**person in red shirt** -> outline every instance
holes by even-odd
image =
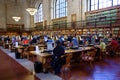
[[[115,49],[116,48],[117,48],[119,44],[117,40],[114,38],[112,40],[108,45]]]
[[[116,50],[119,45],[118,41],[114,38],[112,38],[111,42],[106,46],[108,46],[110,51],[109,51],[111,55],[115,55]]]
[[[29,40],[27,39],[25,39],[22,41],[23,45],[29,45]]]

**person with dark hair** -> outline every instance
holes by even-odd
[[[36,44],[37,42],[37,40],[34,36],[33,38],[30,42],[30,44]]]
[[[65,54],[65,50],[63,46],[62,45],[60,40],[57,40],[56,42],[56,46],[53,50],[52,64],[51,64],[53,69],[55,72],[55,74],[59,74],[61,69],[62,65],[60,62],[61,56]]]
[[[67,41],[71,41],[70,42],[72,41],[72,36],[70,36],[72,35],[68,36]]]

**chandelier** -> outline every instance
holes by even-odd
[[[12,17],[17,23],[21,18],[21,17],[14,16]]]
[[[27,8],[26,11],[28,11],[30,15],[34,15],[37,11],[37,9],[35,8]]]
[[[16,15],[12,17],[17,23],[21,18],[22,17],[17,16],[18,10],[19,10],[18,7],[17,0],[15,0],[15,9],[16,13],[15,11]]]
[[[30,6],[26,9],[27,13],[28,11],[30,15],[34,15],[37,11],[37,10],[38,9],[34,8],[37,1],[38,0],[27,0],[28,6]]]

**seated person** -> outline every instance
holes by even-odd
[[[100,50],[103,51],[106,49],[106,45],[104,41],[105,40],[101,40],[100,45]]]
[[[49,36],[48,39],[46,43],[47,45],[47,49],[48,51],[53,50],[54,46],[54,42]]]
[[[44,41],[47,42],[48,38],[48,36],[46,34],[44,37]]]
[[[59,38],[59,39],[61,42],[64,47],[64,42],[65,40],[63,36],[62,36],[60,37]]]
[[[72,42],[73,49],[74,48],[78,48],[79,46],[79,42],[77,38],[75,37],[73,37]]]
[[[108,42],[108,39],[105,35],[104,40],[104,41],[107,45]]]
[[[116,48],[120,45],[119,44],[118,41],[114,38],[112,38],[111,42],[107,45],[109,48],[109,50],[110,54],[114,55],[115,53]]]
[[[89,41],[87,39],[84,44],[86,46],[90,45],[89,44]]]
[[[53,50],[52,64],[51,65],[53,69],[55,72],[55,74],[59,74],[61,69],[62,65],[59,61],[61,58],[61,56],[65,54],[65,50],[61,43],[61,41],[57,40],[56,42],[56,46]]]
[[[100,43],[100,45],[95,47],[96,49],[95,59],[99,59],[100,53],[100,52],[104,52],[106,49],[106,45],[103,39],[102,39]]]
[[[72,36],[71,35],[67,37],[67,41],[71,41],[70,42],[72,41]]]
[[[22,40],[22,44],[25,46],[28,46],[29,44],[29,40],[25,38],[25,39]]]
[[[37,43],[37,39],[35,38],[33,38],[30,42],[30,44],[36,44]]]
[[[14,37],[12,37],[12,45],[15,45],[15,42],[17,42],[16,38]]]

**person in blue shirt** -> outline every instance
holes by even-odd
[[[47,45],[47,50],[53,50],[54,44],[53,40],[49,37],[48,38],[46,43]]]
[[[77,38],[75,37],[72,38],[72,43],[73,47],[79,47],[79,42]]]

